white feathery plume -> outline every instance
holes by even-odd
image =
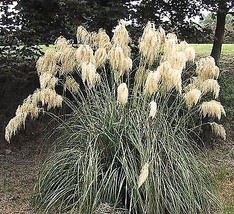
[[[88,43],[90,40],[90,36],[91,36],[87,30],[82,26],[79,26],[77,29],[77,41],[80,43]]]
[[[177,36],[175,34],[169,33],[166,36],[164,46],[163,62],[164,61],[165,61],[169,59],[170,59],[170,58],[176,51],[176,47],[178,40],[177,41]]]
[[[155,101],[151,101],[150,104],[150,110],[149,117],[154,118],[155,118],[157,111],[157,105]]]
[[[172,69],[171,65],[169,61],[163,61],[165,62],[161,62],[157,69],[158,74],[159,73],[162,80],[163,81],[165,81],[168,77],[170,74],[171,69]]]
[[[96,84],[100,79],[100,75],[96,72],[96,68],[94,67],[92,67],[92,68],[88,70],[88,73],[87,84],[89,88],[90,89],[94,88]]]
[[[182,92],[182,85],[181,72],[180,70],[172,69],[171,69],[166,77],[162,83],[166,90],[169,91],[174,88],[181,94]]]
[[[225,111],[224,109],[220,102],[213,100],[210,101],[201,103],[201,113],[203,116],[204,117],[208,116],[211,117],[217,117],[220,121],[222,113],[225,117],[226,115]]]
[[[182,71],[184,68],[186,64],[187,59],[186,57],[186,53],[181,51],[180,52],[176,52],[172,53],[171,54],[167,59],[167,60],[170,64],[173,69],[180,70]]]
[[[128,101],[128,89],[126,83],[122,83],[118,86],[117,91],[117,99],[118,103],[123,104],[121,105],[126,105]]]
[[[140,38],[139,45],[139,50],[142,55],[145,59],[148,64],[151,65],[152,65],[158,54],[161,48],[161,41],[162,33],[159,33],[161,32],[155,30],[155,25],[152,23],[150,22],[149,21],[144,29],[144,31],[142,37]]]
[[[57,60],[58,56],[56,52],[55,48],[50,48],[45,52],[44,56],[40,57],[37,62],[36,65],[37,70],[38,74],[45,73],[45,72],[54,75],[58,72],[56,71],[57,65]]]
[[[180,43],[176,45],[176,50],[179,52],[184,52],[186,57],[187,61],[191,61],[194,62],[195,56],[195,50],[194,48],[189,46],[189,44],[185,41],[181,41]]]
[[[151,71],[150,73],[149,71],[145,84],[144,89],[144,93],[147,94],[151,95],[157,92],[158,88],[158,79],[156,77],[156,73]]]
[[[56,84],[57,84],[58,80],[58,78],[57,78],[51,74],[49,73],[42,73],[39,78],[40,86],[41,89],[48,88],[54,89]]]
[[[124,63],[123,68],[124,66],[124,71],[130,71],[132,68],[132,59],[129,57],[128,57],[124,59]]]
[[[76,51],[75,56],[76,54],[76,59],[78,63],[78,66],[81,66],[84,62],[89,63],[94,63],[95,59],[94,57],[92,48],[88,45],[80,45]]]
[[[201,89],[203,94],[205,94],[209,92],[212,92],[216,99],[217,98],[218,98],[220,90],[220,87],[217,80],[212,79],[208,79],[204,81],[201,85]]]
[[[186,93],[185,94],[184,96],[185,102],[188,108],[191,108],[192,106],[197,104],[201,96],[201,91],[195,88],[193,89],[192,89]]]
[[[16,115],[9,121],[5,129],[5,139],[9,142],[13,135],[15,135],[18,130],[23,126],[25,126],[25,122],[28,116],[30,116],[31,119],[38,118],[40,110],[32,101],[32,95],[29,95],[24,101],[22,105],[19,105],[16,111]]]
[[[69,44],[68,40],[67,40],[62,36],[61,36],[57,38],[55,42],[55,46],[57,51],[63,51],[63,49],[65,49]]]
[[[112,47],[109,53],[109,59],[111,66],[113,70],[117,70],[122,71],[124,68],[124,64],[125,56],[122,48],[118,45]]]
[[[99,48],[106,48],[104,49],[108,50],[110,49],[112,45],[111,46],[110,38],[105,31],[106,30],[100,29],[99,30],[97,34],[93,34],[93,40],[95,44],[96,47]]]
[[[107,53],[105,48],[98,48],[95,52],[95,60],[97,68],[100,67],[104,66],[105,63],[107,59]]]
[[[142,167],[138,180],[138,188],[139,188],[144,184],[147,179],[149,175],[149,163],[147,163]]]
[[[78,93],[79,89],[79,85],[73,77],[68,76],[68,78],[67,76],[64,84],[64,90],[68,90],[73,93],[76,94]]]
[[[59,95],[53,90],[49,88],[46,88],[44,89],[37,90],[33,93],[32,98],[32,103],[37,103],[41,102],[42,106],[47,105],[47,110],[50,110],[51,108],[60,107],[62,106],[63,99],[61,95]]]
[[[13,117],[8,123],[5,129],[5,137],[6,141],[10,143],[10,139],[11,139],[13,135],[15,135],[17,131],[21,128],[21,125],[22,127],[25,120],[21,115],[16,115],[18,116]]]
[[[216,134],[218,137],[219,135],[222,139],[226,140],[226,132],[223,126],[223,125],[215,123],[216,122],[211,122],[211,124],[210,122],[211,128],[215,135]]]
[[[94,87],[96,83],[100,78],[101,77],[97,74],[95,65],[92,63],[83,63],[82,65],[82,69],[81,76],[82,80],[85,84],[86,81],[90,89]]]
[[[62,50],[61,50],[59,55],[58,60],[61,64],[60,73],[60,75],[67,74],[73,72],[76,65],[77,65],[76,60],[76,49],[69,45]]]
[[[217,79],[219,75],[219,69],[216,65],[215,67],[215,62],[213,58],[214,57],[208,56],[210,57],[202,58],[196,63],[197,67],[196,68],[196,73],[198,74],[198,78],[204,81],[208,79]]]
[[[118,25],[115,30],[114,33],[112,40],[114,44],[117,44],[121,46],[122,47],[127,46],[128,44],[131,40],[128,33],[127,29],[126,29],[124,20],[120,20]]]

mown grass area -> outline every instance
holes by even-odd
[[[44,45],[40,45],[41,50],[44,52],[49,48],[52,47],[54,47],[54,45],[50,45],[48,46]]]
[[[201,54],[204,55],[209,55],[212,49],[212,44],[191,44],[191,46],[195,48],[196,54],[201,55]],[[222,54],[234,54],[234,44],[223,44],[222,49]],[[48,45],[50,46],[42,45],[40,46],[43,52],[45,52],[49,47],[53,47],[55,45]]]
[[[213,166],[214,163],[211,163],[211,167],[212,171],[214,174],[218,188],[219,194],[219,196],[223,205],[223,212],[219,214],[233,214],[234,212],[234,170],[233,166],[228,166],[224,163],[220,164],[217,164],[217,166]]]
[[[211,52],[212,48],[212,44],[191,44],[191,46],[195,48],[196,54],[201,55],[209,55]],[[222,49],[222,54],[234,54],[234,44],[223,44]]]

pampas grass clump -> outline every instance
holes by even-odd
[[[218,101],[209,101],[206,95],[210,91],[217,99],[219,92],[219,87],[216,80],[219,72],[211,57],[198,61],[196,71],[192,76],[187,73],[186,65],[194,61],[195,51],[184,41],[180,42],[174,34],[166,34],[162,28],[155,29],[155,25],[149,22],[146,26],[139,41],[139,52],[135,59],[131,58],[131,41],[124,22],[120,21],[111,40],[104,30],[89,33],[84,27],[78,27],[77,33],[78,47],[73,47],[65,38],[60,37],[56,40],[55,47],[38,60],[37,66],[42,88],[37,90],[28,100],[35,108],[35,113],[30,112],[32,108],[26,108],[27,114],[17,113],[15,118],[11,120],[6,129],[6,139],[9,140],[25,122],[28,114],[33,118],[39,117],[39,113],[54,107],[61,107],[62,102],[71,108],[71,113],[60,119],[54,115],[60,124],[53,134],[55,139],[54,148],[43,165],[35,188],[35,195],[33,200],[36,210],[43,213],[51,212],[88,214],[95,213],[118,213],[149,214],[214,213],[219,204],[214,194],[212,178],[204,165],[196,156],[197,151],[196,144],[191,136],[196,135],[199,139],[199,130],[202,125],[202,117],[210,116],[210,124],[215,134],[225,138],[225,131],[223,126],[215,123],[213,117],[220,117],[226,113]],[[57,94],[55,87],[56,83],[64,87],[64,91],[69,90],[73,96],[72,100]],[[74,73],[80,76],[81,81],[77,83],[73,77]],[[205,86],[208,81],[209,85]]]

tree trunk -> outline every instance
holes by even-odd
[[[217,17],[216,27],[213,45],[211,53],[211,56],[214,58],[216,66],[219,66],[219,61],[221,53],[222,46],[224,37],[225,28],[226,16],[228,12],[227,6],[227,2],[224,0],[222,1],[220,1],[218,6]],[[202,132],[202,138],[206,145],[213,147],[212,138],[212,131],[210,125],[206,124],[208,125],[203,125]],[[209,121],[209,119],[207,117],[202,119],[203,124],[208,123]]]
[[[219,61],[221,53],[222,45],[224,37],[225,25],[226,18],[227,12],[226,4],[225,4],[225,8],[222,7],[223,5],[220,4],[217,13],[217,18],[215,34],[214,39],[213,45],[211,53],[211,55],[214,59],[217,66],[219,66]]]

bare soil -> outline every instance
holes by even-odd
[[[42,132],[37,132],[42,128],[38,125],[33,124],[33,126],[29,128],[29,127],[23,132],[18,135],[14,138],[12,143],[10,145],[3,141],[3,136],[1,136],[0,157],[0,214],[30,214],[35,213],[32,208],[30,204],[31,199],[33,192],[33,187],[39,172],[39,168],[42,163],[44,156],[43,152],[46,146],[43,136]],[[31,122],[28,126],[32,126]],[[35,132],[36,127],[37,131]]]

